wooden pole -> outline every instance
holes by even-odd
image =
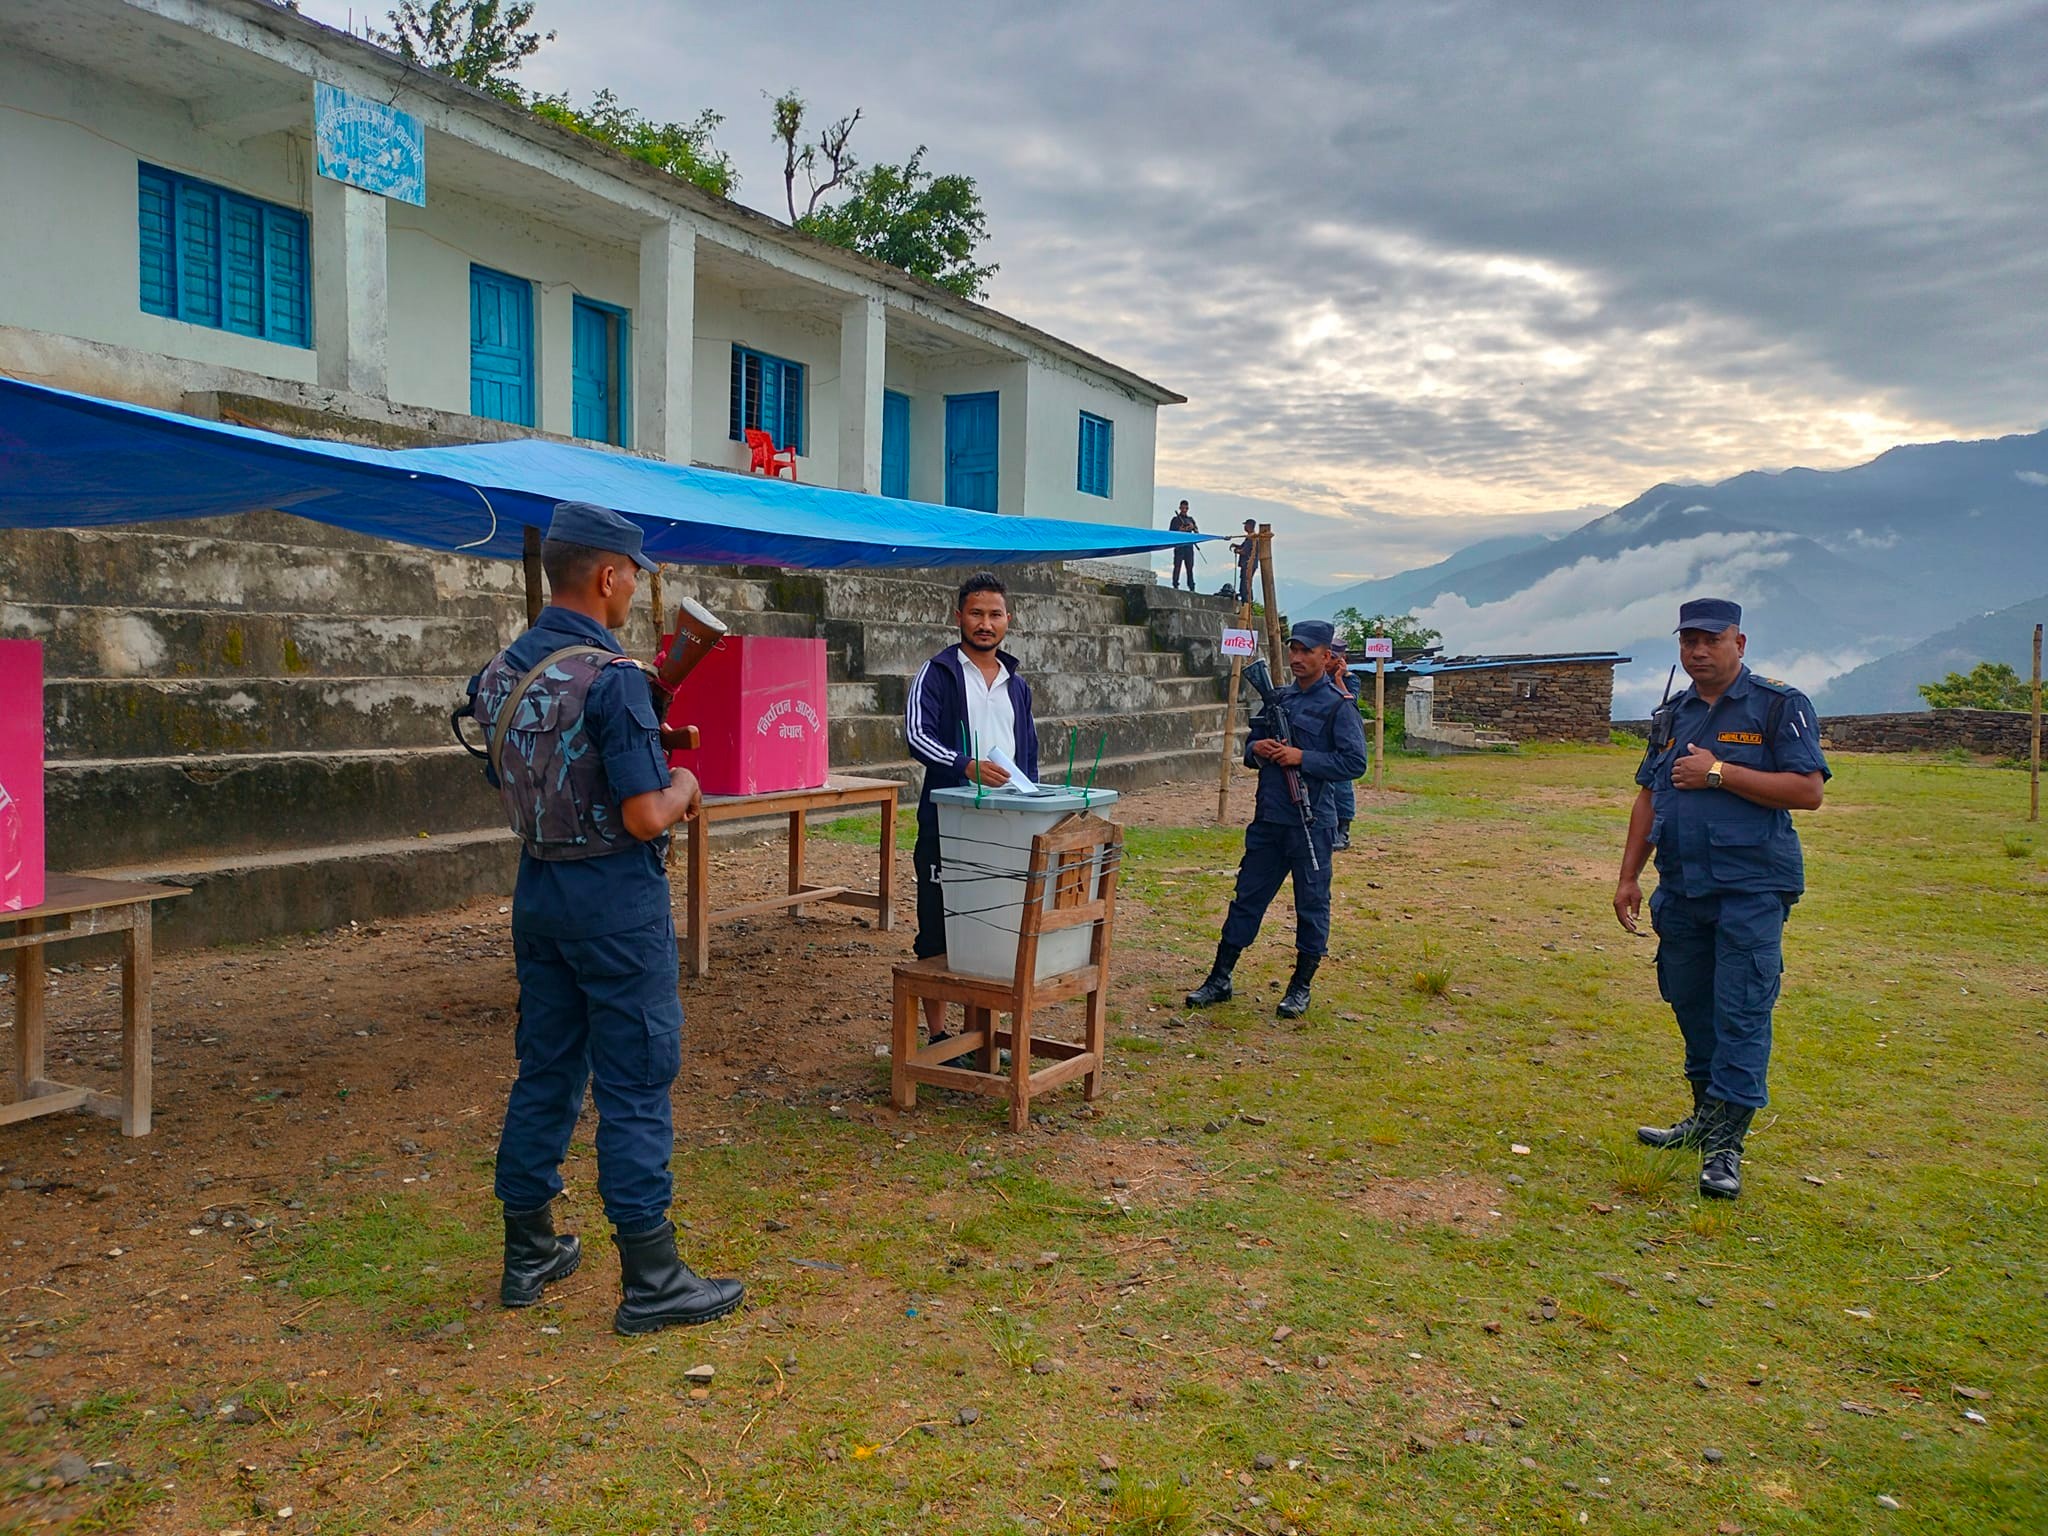
[[[1384,745],[1385,657],[1375,657],[1375,724],[1373,762],[1373,782],[1376,790],[1384,787]]]
[[[2043,702],[2042,668],[2043,652],[2043,625],[2037,623],[2034,629],[2031,704],[2030,821],[2039,821]]]
[[[1271,658],[1271,670],[1277,685],[1287,678],[1285,638],[1281,631],[1272,556],[1272,531],[1270,525],[1260,524],[1258,531],[1262,592]]]
[[[523,556],[527,621],[530,628],[537,620],[543,605],[542,584],[542,572],[540,555],[542,536],[540,529],[530,524],[524,527]]]
[[[1228,797],[1234,753],[1236,711],[1245,659],[1241,655],[1233,657],[1227,693],[1219,758],[1219,773],[1217,819],[1219,825],[1228,824]],[[1247,600],[1239,605],[1235,627],[1242,629],[1250,627],[1250,605]]]
[[[650,606],[654,632],[653,653],[659,653],[665,634],[665,616],[661,568],[658,562],[650,575]]]

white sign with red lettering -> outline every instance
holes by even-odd
[[[1221,651],[1224,656],[1250,658],[1257,656],[1257,635],[1254,630],[1227,628],[1222,631]]]
[[[1391,659],[1393,652],[1393,644],[1390,637],[1368,637],[1365,642],[1363,654],[1368,659]]]

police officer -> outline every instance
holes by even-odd
[[[1293,879],[1298,960],[1276,1013],[1294,1019],[1308,1011],[1311,981],[1328,946],[1332,841],[1336,825],[1336,785],[1354,780],[1365,768],[1367,751],[1357,708],[1328,680],[1329,649],[1335,633],[1330,622],[1311,620],[1294,625],[1287,647],[1294,687],[1281,689],[1279,707],[1285,712],[1293,745],[1282,745],[1264,711],[1254,722],[1244,754],[1245,766],[1259,769],[1255,816],[1248,828],[1236,885],[1209,977],[1185,1001],[1189,1008],[1208,1007],[1233,997],[1232,973],[1239,955],[1256,937],[1266,910],[1284,880]],[[1296,769],[1303,792],[1310,797],[1312,830],[1304,828],[1284,770]]]
[[[1649,902],[1660,994],[1673,1010],[1684,1040],[1684,1070],[1693,1095],[1693,1112],[1669,1127],[1641,1127],[1636,1134],[1648,1146],[1702,1148],[1701,1195],[1732,1200],[1740,1193],[1740,1157],[1751,1118],[1765,1103],[1773,1008],[1781,987],[1783,925],[1804,887],[1802,853],[1789,811],[1818,809],[1829,772],[1820,747],[1817,717],[1807,697],[1785,683],[1758,677],[1745,666],[1740,606],[1730,600],[1703,598],[1684,602],[1679,613],[1679,660],[1693,684],[1657,712],[1642,765],[1613,905],[1623,928],[1637,934],[1642,900],[1638,876],[1653,847],[1660,881]]]
[[[1335,787],[1335,810],[1336,824],[1332,844],[1332,852],[1351,850],[1350,830],[1356,815],[1355,787],[1353,781],[1346,780]],[[1330,650],[1329,675],[1331,682],[1346,699],[1356,705],[1356,693],[1349,687],[1348,668],[1348,647],[1344,642],[1333,640]]]
[[[678,957],[665,865],[669,829],[695,813],[702,801],[694,775],[667,765],[648,676],[613,637],[630,610],[640,571],[649,569],[639,527],[602,506],[566,502],[556,507],[541,553],[552,599],[533,625],[471,681],[469,712],[485,731],[491,777],[523,844],[513,903],[513,944],[520,991],[516,1080],[511,1090],[497,1156],[496,1192],[504,1207],[503,1305],[528,1307],[581,1262],[578,1239],[555,1234],[550,1206],[563,1187],[560,1170],[588,1085],[596,1102],[598,1187],[620,1256],[623,1294],[612,1324],[623,1335],[710,1321],[738,1307],[744,1291],[738,1280],[700,1278],[679,1258],[671,1221],[672,1083],[681,1062]]]
[[[1188,589],[1192,594],[1196,589],[1196,551],[1194,545],[1176,545],[1172,552],[1172,585],[1177,588],[1184,571],[1186,576]],[[1199,532],[1199,525],[1190,510],[1189,502],[1183,498],[1169,523],[1170,531],[1189,533]]]

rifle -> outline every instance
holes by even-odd
[[[1281,704],[1281,696],[1271,677],[1267,662],[1262,658],[1247,666],[1243,674],[1244,680],[1258,693],[1263,705],[1258,718],[1267,721],[1273,739],[1285,746],[1293,746],[1291,723]],[[1320,868],[1313,837],[1314,812],[1311,799],[1297,767],[1279,766],[1292,804],[1297,810],[1307,842],[1311,868],[1319,872]]]
[[[1676,665],[1674,664],[1667,675],[1667,681],[1661,703],[1651,717],[1648,744],[1649,755],[1653,760],[1673,744],[1675,713],[1671,706],[1671,688],[1675,679]]]

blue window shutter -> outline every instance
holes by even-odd
[[[294,211],[276,208],[264,208],[264,240],[266,257],[265,332],[272,340],[302,346],[312,345],[307,253],[307,220]]]
[[[167,174],[145,166],[138,171],[138,228],[140,267],[140,305],[145,312],[170,317],[177,313],[174,196],[172,179]]]
[[[744,418],[744,350],[736,345],[732,349],[731,378],[729,405],[729,437],[735,441],[741,440]]]
[[[1080,413],[1077,446],[1077,489],[1083,493],[1109,498],[1112,493],[1113,450],[1113,422],[1085,411]]]
[[[181,181],[175,189],[178,236],[178,314],[183,319],[217,327],[221,325],[221,243],[219,195],[216,191],[188,181]]]
[[[756,366],[759,380],[757,408],[753,424],[768,432],[778,448],[785,446],[780,413],[782,368],[766,359],[756,359]]]
[[[804,370],[801,364],[783,363],[782,368],[782,441],[779,446],[793,448],[800,454],[804,452]]]
[[[261,336],[264,332],[265,306],[263,217],[259,206],[237,197],[221,198],[223,265],[223,327],[240,334]]]

